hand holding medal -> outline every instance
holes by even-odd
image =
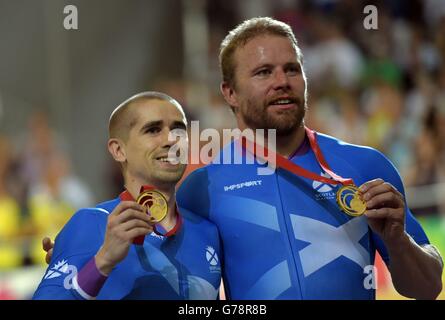
[[[367,208],[365,214],[368,219],[368,223],[372,230],[380,236],[387,246],[396,243],[397,243],[405,236],[405,200],[403,195],[391,184],[381,179],[375,179],[365,183],[360,187],[360,191],[364,200],[367,202]]]

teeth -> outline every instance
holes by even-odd
[[[177,159],[165,158],[159,158],[161,159],[157,159],[163,162],[171,162]]]
[[[273,103],[276,104],[288,104],[292,103],[292,100],[288,99],[281,99],[277,100]]]

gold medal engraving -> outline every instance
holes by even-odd
[[[345,185],[340,188],[337,192],[337,202],[342,211],[351,216],[355,217],[363,215],[366,210],[366,204],[361,198],[359,189],[353,185]]]
[[[137,199],[137,203],[143,206],[148,208],[150,210],[150,214],[155,220],[155,222],[159,222],[163,220],[166,216],[168,211],[168,204],[166,198],[159,192],[155,190],[148,190],[143,192],[139,195]]]

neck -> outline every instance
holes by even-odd
[[[300,147],[304,140],[306,133],[303,125],[297,128],[294,132],[288,135],[284,136],[277,136],[276,143],[277,153],[285,157],[289,157]]]
[[[276,135],[276,152],[284,157],[288,157],[292,155],[301,145],[304,141],[306,135],[304,123],[297,127],[294,131],[287,135]],[[241,131],[246,130],[244,129],[249,128],[240,117],[237,117],[238,127]],[[264,141],[254,141],[260,145],[267,146],[268,144],[267,134]],[[267,130],[264,131],[267,133]]]
[[[166,217],[159,223],[162,227],[168,231],[174,227],[176,223],[176,206],[175,187],[175,183],[163,184],[156,184],[152,182],[137,179],[133,178],[126,178],[125,181],[125,186],[127,190],[132,196],[136,200],[140,192],[141,186],[152,186],[158,191],[164,195],[167,200],[168,204],[168,212]]]

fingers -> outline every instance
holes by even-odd
[[[53,252],[53,249],[52,248],[48,250],[45,256],[45,260],[47,264],[49,264],[51,260]]]
[[[374,196],[368,200],[366,200],[367,209],[377,209],[383,207],[395,208],[399,208],[403,206],[403,201],[400,196],[396,193],[391,191],[387,191],[389,192],[382,193]]]
[[[117,228],[112,231],[113,237],[120,242],[129,243],[133,241],[135,237],[149,234],[149,233],[153,232],[153,227],[150,225],[140,220],[131,220],[122,224]]]
[[[151,232],[152,230],[153,232],[153,226],[150,224],[144,221],[136,219],[132,219],[122,224],[121,225],[119,228],[120,230],[127,231],[137,228],[145,228]]]
[[[42,240],[42,247],[45,252],[47,252],[51,249],[53,248],[54,244],[49,237],[44,237]]]
[[[359,188],[362,192],[362,198],[366,203],[368,209],[376,209],[384,207],[397,208],[403,207],[404,203],[403,196],[389,183],[385,182],[381,179],[375,179],[364,184]]]
[[[155,223],[154,219],[145,212],[139,209],[143,208],[136,203],[127,202],[122,206],[113,210],[113,214],[108,217],[107,229],[106,233],[112,240],[113,238],[119,242],[127,242],[132,241],[136,230],[137,235],[145,235],[152,232]]]
[[[399,216],[403,221],[403,215],[400,214],[400,209],[390,208],[384,207],[386,208],[374,209],[365,211],[364,215],[368,217],[369,218],[379,218],[377,219],[385,218],[389,218],[393,219]]]
[[[45,252],[46,252],[45,259],[46,263],[49,264],[51,260],[53,251],[54,244],[49,237],[44,237],[42,240],[42,247]]]
[[[153,218],[148,215],[147,213],[132,209],[126,209],[126,210],[118,215],[119,216],[110,217],[110,222],[111,226],[118,225],[126,222],[132,220],[138,220],[143,221],[148,224],[153,224]]]
[[[104,242],[96,257],[99,261],[101,270],[106,274],[108,274],[116,264],[123,260],[127,255],[131,244],[135,238],[146,235],[152,232],[154,223],[153,219],[147,214],[145,208],[133,201],[124,201],[119,204],[108,217],[107,225],[106,229]]]
[[[359,188],[363,195],[364,194],[371,188],[382,184],[385,182],[383,180],[379,178],[380,179],[376,179],[366,182],[359,187],[361,188]]]
[[[129,209],[142,212],[145,212],[145,208],[137,203],[133,201],[121,201],[112,212],[110,215],[111,216],[117,216]]]

